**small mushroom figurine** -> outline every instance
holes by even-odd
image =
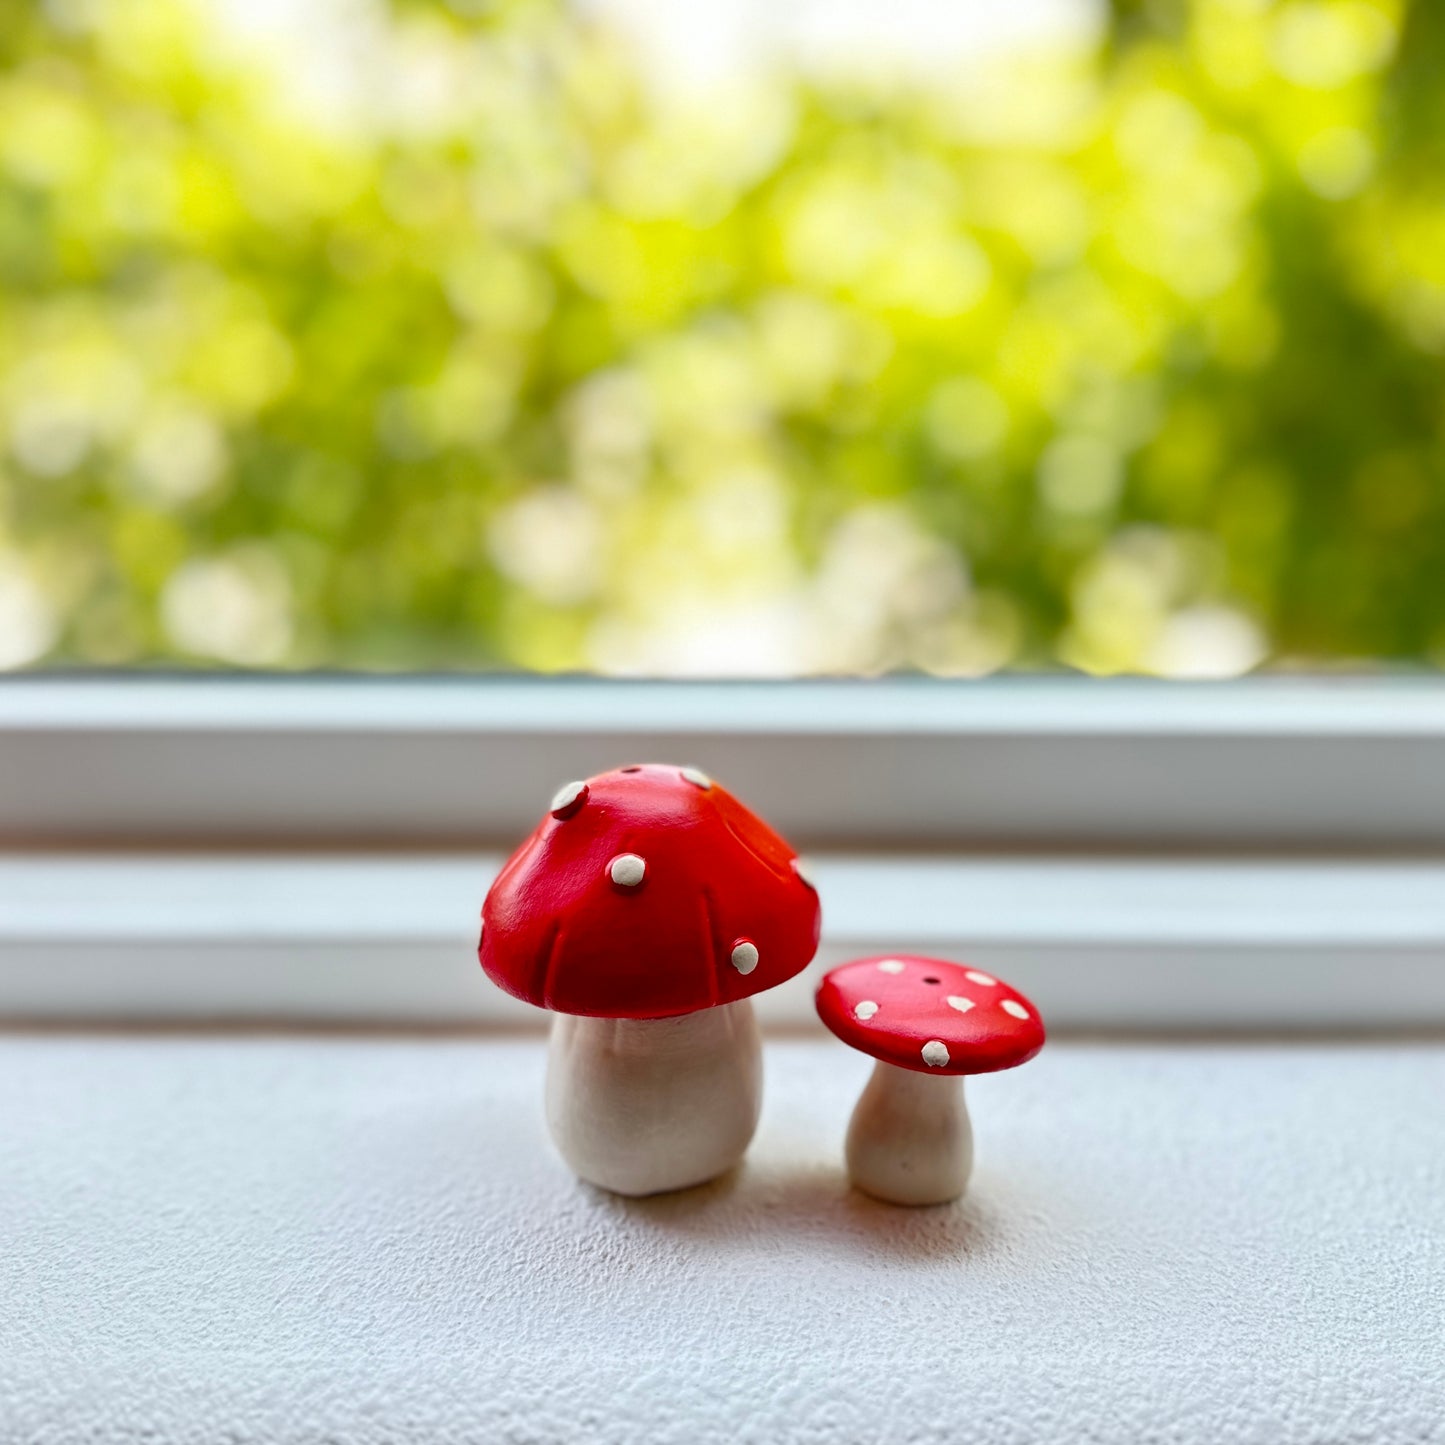
[[[845,963],[826,974],[815,998],[820,1019],[839,1039],[878,1061],[852,1115],[845,1150],[853,1185],[877,1199],[904,1205],[941,1204],[958,1198],[966,1188],[973,1161],[972,1131],[963,1095],[963,1076],[1005,1070],[1034,1058],[1045,1042],[1045,1030],[1035,1007],[1020,993],[990,974],[953,962],[918,956],[879,956]]]
[[[655,765],[626,766],[561,788],[537,828],[504,865],[485,899],[479,957],[486,974],[508,994],[556,1012],[549,1049],[545,1106],[549,1127],[561,1155],[580,1177],[622,1195],[643,1195],[696,1185],[737,1164],[754,1134],[761,1101],[760,1043],[749,997],[798,975],[815,955],[821,925],[818,896],[794,850],[754,814],[697,768]]]

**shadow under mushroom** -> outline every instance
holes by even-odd
[[[589,1188],[594,1205],[607,1216],[708,1245],[726,1253],[754,1254],[782,1239],[803,1240],[820,1255],[853,1260],[867,1256],[898,1261],[978,1260],[990,1255],[1003,1243],[1009,1213],[995,1205],[986,1179],[967,1198],[939,1205],[905,1210],[877,1201],[852,1187],[842,1166],[748,1161],[716,1179],[688,1190],[633,1199]]]

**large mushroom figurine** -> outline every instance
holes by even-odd
[[[963,1076],[1009,1069],[1034,1057],[1045,1043],[1045,1030],[1034,1004],[995,976],[958,963],[917,956],[877,957],[852,961],[828,972],[818,989],[816,1007],[822,1021],[839,1039],[876,1060],[874,1071],[855,1108],[847,1135],[846,1154],[850,1177],[857,1188],[878,1199],[904,1205],[941,1204],[957,1198],[965,1191],[973,1163],[972,1130],[963,1094]]]
[[[487,975],[510,995],[556,1012],[548,1054],[546,1114],[555,1144],[576,1175],[622,1195],[643,1195],[695,1185],[724,1172],[739,1161],[754,1133],[762,1096],[760,1045],[750,997],[802,972],[816,951],[820,925],[819,899],[794,850],[734,797],[696,768],[646,764],[620,768],[561,788],[538,827],[505,864],[484,900],[479,958]]]

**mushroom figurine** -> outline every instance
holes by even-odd
[[[537,828],[507,861],[484,900],[479,958],[486,974],[509,995],[556,1012],[547,1056],[546,1115],[555,1144],[577,1176],[620,1194],[642,1195],[694,1186],[726,1171],[740,1160],[754,1132],[761,1102],[761,1047],[750,998],[801,973],[816,952],[820,926],[819,899],[795,851],[758,817],[697,768],[651,764],[619,768],[560,788]]]
[[[963,1076],[1009,1069],[1036,1056],[1046,1039],[1037,1009],[1027,998],[991,974],[954,962],[915,956],[879,956],[845,963],[826,974],[817,992],[816,1007],[823,1024],[842,1041],[876,1060],[875,1068],[853,1112],[846,1143],[847,1166],[854,1186],[877,1199],[904,1205],[940,1204],[959,1198],[966,1188],[973,1161],[972,1131],[963,1093]]]

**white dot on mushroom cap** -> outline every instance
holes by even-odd
[[[643,881],[646,868],[644,859],[634,854],[620,854],[613,859],[609,866],[609,875],[614,883],[628,887],[635,887]]]
[[[759,952],[755,944],[749,941],[741,941],[731,950],[730,961],[740,974],[746,975],[751,973],[759,961]]]
[[[1028,1011],[1023,1005],[1012,999],[1004,999],[1000,1005],[1005,1012],[1018,1019],[1026,1019],[1030,1016]]]
[[[926,1043],[921,1050],[921,1056],[926,1065],[932,1067],[943,1067],[949,1063],[950,1056],[946,1046],[940,1041],[934,1040]]]
[[[870,1000],[859,1001],[854,1010],[855,1015],[859,1020],[866,1021],[872,1018],[879,1010],[878,1002]]]
[[[695,767],[688,766],[681,769],[680,773],[683,779],[697,787],[706,790],[712,786],[712,780],[707,774]]]
[[[996,986],[997,980],[985,973],[971,970],[965,972],[965,976],[969,981],[982,986],[991,987]]]
[[[587,790],[587,783],[579,780],[570,782],[562,786],[554,795],[548,810],[555,814],[571,807]]]
[[[892,975],[902,974],[906,966],[900,961],[895,959],[888,959],[878,963],[877,967],[879,971]]]
[[[817,893],[817,884],[809,864],[800,857],[795,857],[792,861],[791,865],[798,878],[807,886]]]
[[[973,1001],[961,996],[951,995],[946,997],[946,1003],[953,1008],[961,1013],[965,1013],[975,1006]]]

